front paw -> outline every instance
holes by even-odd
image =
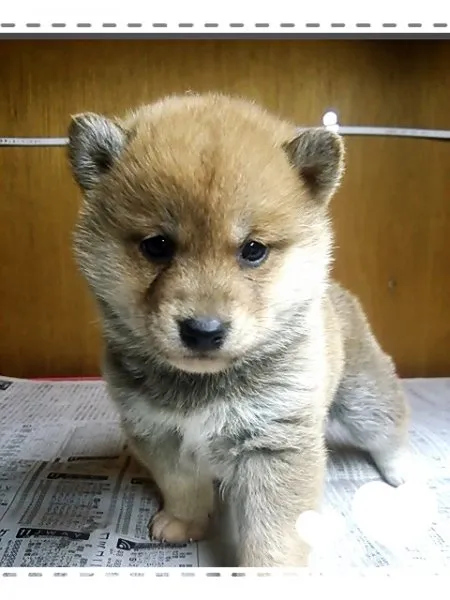
[[[190,541],[199,541],[205,538],[208,528],[209,522],[187,521],[176,518],[164,510],[161,510],[152,518],[149,524],[149,532],[150,538],[171,543],[182,543]]]
[[[311,549],[303,540],[301,540],[295,531],[293,538],[287,531],[284,539],[285,545],[276,535],[272,539],[266,538],[265,543],[261,542],[250,545],[244,542],[238,550],[238,567],[243,568],[302,568],[308,566]]]

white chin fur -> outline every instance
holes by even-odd
[[[185,359],[172,359],[170,362],[173,366],[180,370],[190,373],[204,374],[211,373],[217,373],[226,370],[230,363],[222,358],[210,359],[183,358]]]

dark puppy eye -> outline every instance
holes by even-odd
[[[240,248],[239,257],[241,264],[251,267],[256,267],[260,265],[266,258],[268,254],[268,247],[259,242],[251,240],[247,242]]]
[[[169,261],[173,258],[175,251],[175,244],[169,237],[162,235],[156,235],[158,236],[148,237],[141,241],[140,246],[140,250],[144,257],[154,262],[164,263]]]

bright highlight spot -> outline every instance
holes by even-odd
[[[325,127],[330,130],[336,132],[339,130],[338,118],[337,114],[333,111],[328,111],[323,115],[322,122]]]
[[[437,507],[435,497],[425,486],[414,482],[404,484],[395,488],[383,482],[376,481],[364,485],[356,492],[353,502],[353,516],[356,523],[364,534],[370,539],[388,548],[403,547],[415,543],[426,535],[437,513]]]
[[[343,518],[339,515],[335,513],[331,513],[324,515],[311,510],[303,512],[297,520],[296,527],[298,535],[313,549],[317,549],[325,546],[337,541],[338,537],[345,532],[345,523]]]
[[[323,117],[323,125],[327,127],[330,126],[337,125],[338,121],[337,115],[334,111],[330,111],[326,113],[325,113]]]
[[[375,481],[366,484],[359,488],[354,497],[352,505],[352,520],[367,538],[394,552],[421,542],[426,536],[437,514],[437,504],[435,496],[423,483],[412,481],[395,488],[381,481]],[[297,534],[315,551],[329,548],[331,544],[337,544],[346,532],[347,524],[341,515],[330,511],[324,514],[313,511],[305,511],[299,517],[296,523]]]

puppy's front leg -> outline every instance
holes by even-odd
[[[299,450],[257,450],[241,458],[234,472],[230,492],[231,510],[235,517],[238,531],[238,564],[242,567],[306,567],[310,548],[301,539],[296,530],[296,522],[301,513],[308,510],[317,510],[321,495],[325,464],[325,451],[322,444],[318,444],[317,440],[313,440]]]
[[[184,542],[190,539],[199,540],[205,536],[209,525],[209,520],[214,506],[214,491],[212,479],[209,474],[203,472],[196,463],[187,456],[180,456],[179,440],[176,436],[168,434],[162,438],[155,434],[153,438],[149,436],[146,440],[129,437],[129,445],[135,456],[151,473],[163,497],[163,506],[154,516],[149,524],[149,531],[151,536],[156,539],[177,543]]]

